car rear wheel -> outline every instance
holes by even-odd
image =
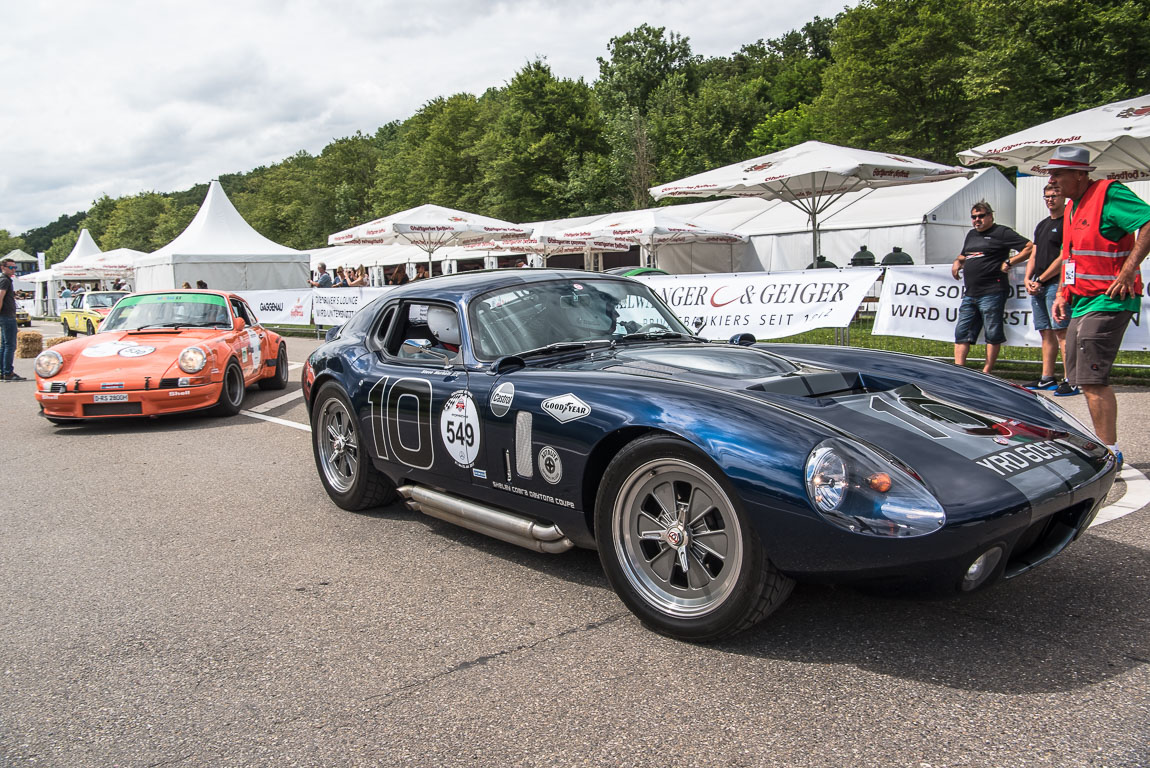
[[[608,579],[624,603],[650,628],[681,640],[704,642],[722,639],[745,629],[766,617],[788,597],[795,583],[771,564],[729,481],[702,452],[683,440],[653,435],[631,443],[612,460],[601,483],[596,506],[596,532],[600,555]]]
[[[287,387],[289,374],[288,369],[288,362],[286,348],[286,343],[281,342],[277,356],[275,373],[272,377],[260,380],[259,383],[260,388],[264,390],[281,390]]]
[[[232,359],[225,369],[219,398],[214,410],[217,415],[226,416],[232,416],[240,412],[245,394],[245,385],[242,370],[238,364]]]
[[[346,510],[356,511],[390,503],[395,497],[395,485],[375,468],[366,452],[363,440],[349,401],[337,385],[329,382],[319,390],[312,408],[312,440],[315,462],[322,482],[328,494],[337,505]]]
[[[87,335],[94,335],[96,331],[95,327],[91,320],[86,320],[86,331]]]

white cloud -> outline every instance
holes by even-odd
[[[333,139],[408,117],[430,98],[502,85],[533,58],[545,56],[556,75],[594,80],[610,39],[646,22],[687,36],[696,55],[729,55],[743,45],[799,27],[816,15],[830,16],[843,8],[842,0],[792,4],[641,0],[624,3],[596,0],[574,3],[547,0],[387,2],[364,0],[199,0],[195,3],[155,0],[92,3],[84,0],[0,5],[0,23],[9,41],[0,54],[0,228],[18,233],[87,207],[102,193],[118,196],[146,190],[170,191],[274,162],[302,149],[315,153]]]

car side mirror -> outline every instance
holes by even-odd
[[[451,356],[444,351],[440,349],[435,348],[432,342],[426,339],[407,339],[402,343],[402,347],[424,353],[443,360],[445,369],[451,367]]]
[[[233,331],[239,332],[245,328],[245,321],[239,317],[234,317],[232,325]]]

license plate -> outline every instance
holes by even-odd
[[[119,402],[124,402],[128,400],[128,393],[112,393],[110,394],[94,394],[94,403]]]

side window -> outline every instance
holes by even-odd
[[[414,302],[404,302],[398,306],[391,328],[391,332],[386,336],[385,348],[388,354],[403,359],[411,359],[423,361],[442,360],[441,356],[429,354],[404,346],[403,342],[409,339],[428,341],[440,353],[447,352],[454,360],[459,358],[459,322],[457,309],[449,305]]]
[[[249,326],[253,325],[252,319],[241,301],[237,299],[233,299],[230,301],[232,309],[236,316],[244,320],[245,324]]]
[[[253,310],[251,308],[245,301],[241,300],[238,303],[238,315],[243,318],[248,326],[259,325],[259,321]]]
[[[77,309],[82,308],[84,294],[81,294],[73,297],[71,305],[72,309]]]

